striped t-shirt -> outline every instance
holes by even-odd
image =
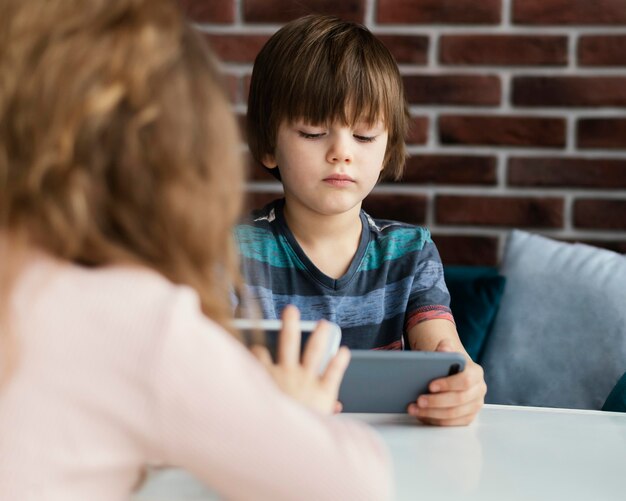
[[[449,308],[450,298],[444,280],[442,264],[439,255],[427,229],[399,222],[373,219],[363,211],[359,213],[363,228],[357,251],[346,273],[337,280],[325,275],[308,258],[289,229],[283,216],[284,198],[270,203],[236,228],[235,232],[240,252],[247,299],[257,303],[264,318],[277,319],[286,305],[293,304],[300,308],[302,320],[327,319],[338,324],[342,330],[342,344],[352,349],[402,349],[405,344],[405,333],[419,322],[436,318],[443,318],[453,321]]]

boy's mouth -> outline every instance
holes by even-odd
[[[323,179],[323,181],[333,186],[344,187],[355,183],[355,180],[351,177],[347,175],[343,174],[333,174]]]

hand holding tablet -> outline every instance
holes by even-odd
[[[409,404],[415,402],[418,396],[428,392],[428,386],[431,381],[460,372],[464,369],[466,360],[460,353],[449,352],[399,351],[352,350],[351,360],[343,376],[339,390],[339,398],[344,412],[365,413],[405,413]],[[267,368],[281,363],[279,340],[283,320],[262,320],[234,319],[233,326],[241,331],[247,346],[262,345],[266,351],[266,355],[255,354]],[[341,338],[341,330],[338,325],[331,322],[324,322],[327,336],[313,346],[313,354],[308,357],[309,370],[313,364],[319,376],[323,378],[330,362],[337,353]],[[307,345],[319,323],[290,318],[289,322],[295,330],[287,341],[291,345],[283,349],[283,363],[289,357],[304,365]]]
[[[243,340],[247,346],[260,345],[265,346],[269,352],[271,357],[275,363],[278,359],[278,351],[279,337],[283,324],[282,320],[250,319],[234,319],[233,326],[242,333]],[[325,327],[328,332],[328,339],[322,351],[322,358],[320,367],[320,371],[323,372],[331,358],[337,353],[341,339],[341,328],[336,324],[331,322],[325,321]],[[318,325],[318,322],[312,321],[299,321],[297,327],[300,332],[300,355],[302,358],[306,346],[312,334]]]
[[[272,337],[266,330],[264,344],[260,344],[258,339],[251,340],[253,354],[266,369],[283,392],[312,409],[325,414],[337,412],[339,408],[337,397],[340,383],[350,358],[350,351],[344,347],[337,350],[339,343],[338,327],[334,328],[330,323],[325,321],[316,324],[307,342],[303,343],[299,311],[295,306],[289,306],[284,309],[282,316],[282,325],[277,336],[273,336],[274,355],[268,347]],[[240,321],[234,324],[250,329],[250,325]],[[272,324],[275,332],[278,325]],[[262,326],[262,320],[257,326]]]

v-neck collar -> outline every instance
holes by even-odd
[[[362,209],[359,215],[361,221],[362,227],[358,248],[352,260],[348,269],[342,276],[337,279],[331,277],[322,272],[308,257],[303,250],[288,226],[284,216],[284,199],[279,199],[274,206],[276,221],[281,231],[294,252],[312,277],[321,284],[329,289],[338,290],[346,286],[354,277],[361,263],[370,240],[370,233],[369,222]]]

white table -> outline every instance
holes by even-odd
[[[407,415],[389,414],[356,414],[352,416],[368,422],[378,431],[390,448],[395,464],[397,500],[506,501],[524,500],[621,501],[626,500],[626,414],[594,411],[487,405],[470,427],[445,428],[420,425]],[[134,497],[134,501],[201,501],[218,499],[190,475],[180,470],[166,470],[154,474],[140,492]]]

